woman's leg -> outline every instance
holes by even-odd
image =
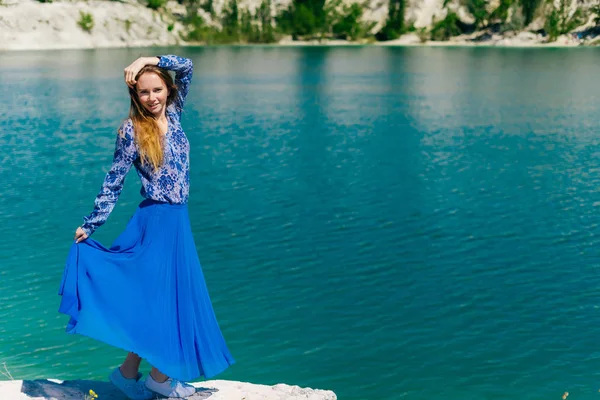
[[[123,363],[120,368],[121,373],[125,378],[130,379],[137,379],[138,370],[142,359],[138,355],[134,353],[130,352]]]
[[[165,382],[168,378],[168,376],[159,371],[157,368],[153,367],[152,368],[150,374],[155,381],[159,383],[161,383]]]
[[[145,382],[141,380],[138,371],[141,362],[141,358],[136,354],[130,352],[123,363],[119,368],[115,368],[109,377],[110,381],[130,399],[139,400],[149,400],[156,396],[145,387]]]
[[[142,359],[138,355],[134,353],[130,352],[121,366],[120,368],[122,376],[128,379],[135,379],[137,376],[140,364]],[[152,367],[150,374],[155,381],[159,383],[165,382],[169,377],[161,372],[156,368]]]
[[[168,377],[155,367],[152,367],[150,375],[146,381],[146,387],[151,390],[164,396],[172,398],[185,398],[194,394],[196,390],[194,386]]]

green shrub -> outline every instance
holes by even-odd
[[[292,25],[294,29],[293,33],[295,37],[309,36],[317,33],[319,27],[317,18],[310,8],[304,4],[299,4],[293,11],[292,21]]]
[[[491,12],[487,20],[492,24],[500,24],[500,32],[515,31],[522,30],[525,26],[525,19],[523,11],[517,0],[500,0],[498,7]],[[510,21],[508,20],[509,10],[511,15]]]
[[[229,0],[229,1],[222,10],[222,14],[221,21],[223,28],[222,32],[223,34],[223,38],[227,38],[226,40],[233,42],[238,42],[240,38],[240,14],[237,0]]]
[[[283,33],[291,34],[294,39],[299,38],[312,38],[316,36],[322,36],[328,31],[328,27],[327,18],[328,20],[327,10],[329,6],[325,4],[325,0],[292,0],[288,7],[282,10],[275,18],[278,29]]]
[[[211,17],[215,15],[213,0],[207,0],[201,4],[200,7],[205,11],[211,15]]]
[[[596,25],[600,25],[600,3],[593,5],[590,9],[591,12],[594,16],[594,22]]]
[[[497,22],[506,23],[508,16],[508,11],[513,4],[514,0],[500,0],[499,6],[492,11],[488,17],[491,22]]]
[[[486,8],[486,0],[467,0],[467,7],[469,11],[473,16],[475,20],[475,27],[477,28],[481,27],[484,21],[488,18],[488,14]]]
[[[334,37],[349,40],[356,40],[365,38],[373,27],[375,23],[368,23],[361,21],[364,11],[364,5],[357,3],[341,5],[341,12],[337,6],[327,10],[328,15],[327,19],[330,30]]]
[[[87,13],[80,11],[80,20],[79,18],[78,24],[83,30],[90,33],[94,25],[93,16],[89,13]]]
[[[520,9],[513,5],[513,13],[510,22],[506,23],[504,27],[504,31],[519,31],[523,29],[526,25],[524,16]]]
[[[548,41],[554,41],[560,35],[559,20],[558,14],[557,10],[553,8],[551,12],[547,17],[544,28],[548,36]]]
[[[356,3],[343,6],[341,0],[328,1],[326,5],[324,0],[292,0],[291,4],[272,16],[273,12],[272,0],[263,0],[254,12],[239,8],[237,0],[226,0],[219,20],[222,30],[207,25],[197,13],[198,8],[210,7],[211,0],[181,0],[186,7],[187,13],[184,22],[188,32],[181,35],[182,39],[202,42],[210,44],[233,43],[272,43],[277,41],[282,34],[290,34],[294,38],[311,39],[329,37],[338,37],[353,40],[367,37],[375,23],[366,23],[361,20],[364,12],[364,5]]]
[[[558,36],[568,33],[584,22],[582,12],[580,8],[577,8],[574,13],[570,15],[570,0],[560,0],[558,8],[553,6],[549,15],[547,16],[544,28],[548,36],[548,40],[552,41],[556,40]]]
[[[535,16],[536,11],[541,3],[541,0],[520,0],[523,12],[525,26],[529,25],[533,20]]]
[[[430,38],[430,34],[427,30],[427,28],[420,28],[416,30],[416,32],[419,38],[421,44],[422,43],[426,43]]]
[[[165,5],[167,0],[148,0],[147,7],[153,9],[153,10],[157,10]]]
[[[222,21],[223,30],[219,30],[215,27],[207,26],[202,17],[198,15],[196,9],[188,13],[184,21],[187,27],[187,34],[181,34],[182,39],[189,41],[202,42],[208,44],[216,44],[237,43],[240,41],[239,34],[239,23],[232,24],[228,26]],[[227,11],[224,8],[224,13],[228,15],[231,24],[232,20],[231,12],[237,13],[237,8]]]
[[[404,18],[406,5],[404,0],[389,0],[388,7],[388,14],[386,22],[381,31],[377,33],[376,38],[379,40],[391,40],[396,39],[405,32]]]
[[[188,14],[186,18],[185,22],[188,28],[188,31],[186,35],[182,37],[184,40],[201,42],[205,41],[206,35],[206,27],[203,20],[199,15],[195,14],[194,15]]]
[[[431,40],[442,41],[448,40],[451,37],[456,36],[462,33],[458,25],[459,21],[457,14],[450,11],[444,20],[437,22],[434,26],[431,31]]]
[[[276,41],[275,30],[273,26],[273,19],[271,14],[272,8],[271,0],[263,0],[261,4],[257,10],[256,19],[260,22],[261,36],[261,42],[266,43],[272,43]]]

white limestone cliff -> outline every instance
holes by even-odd
[[[117,47],[135,47],[181,45],[189,45],[181,38],[186,29],[179,20],[185,13],[185,8],[172,0],[167,3],[168,13],[154,11],[146,7],[143,0],[122,0],[118,1],[98,0],[55,0],[51,3],[41,3],[36,0],[0,0],[0,50],[75,49]],[[478,45],[525,46],[544,45],[546,40],[543,36],[533,33],[543,27],[548,8],[553,6],[549,3],[543,3],[533,22],[522,32],[511,32],[503,34],[492,34],[484,41],[472,40],[478,33],[451,38],[448,42],[423,43],[415,32],[396,40],[377,44],[382,45]],[[454,12],[463,24],[472,24],[474,19],[465,6],[464,0],[408,0],[404,18],[417,29],[429,29],[436,23],[444,19],[449,12]],[[387,16],[388,0],[368,0],[363,19],[377,23],[374,32],[383,26]],[[549,46],[573,46],[582,44],[584,40],[575,40],[572,35],[563,35]],[[570,13],[574,12],[576,6],[585,10],[598,0],[570,0]],[[239,0],[240,8],[256,9],[263,0]],[[84,14],[89,14],[93,21],[93,27],[86,31],[78,24]],[[291,0],[272,0],[273,11],[288,6]],[[213,0],[215,9],[218,15],[227,0]],[[500,0],[487,0],[487,10],[492,11],[500,4]],[[313,44],[292,42],[287,38],[282,40],[281,44]],[[509,18],[515,17],[517,7],[509,9]],[[595,25],[590,17],[582,29]],[[219,25],[204,13],[209,25]],[[342,41],[329,41],[328,44],[349,44]],[[350,3],[364,0],[342,0],[346,3]]]

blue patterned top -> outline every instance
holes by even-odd
[[[168,125],[168,130],[165,137],[164,158],[163,164],[155,173],[151,165],[142,165],[136,144],[134,140],[134,131],[131,119],[127,119],[119,128],[117,137],[112,165],[105,178],[100,191],[95,200],[93,212],[84,218],[84,223],[81,228],[89,236],[106,221],[112,211],[123,188],[125,177],[133,164],[141,180],[142,186],[140,193],[145,198],[173,204],[183,204],[187,203],[189,191],[189,143],[180,123],[180,118],[193,74],[193,65],[191,60],[173,55],[159,56],[158,67],[170,70],[175,72],[175,83],[178,88],[178,96],[172,104],[167,107],[166,114]]]

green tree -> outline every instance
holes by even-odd
[[[291,6],[283,9],[273,17],[278,31],[285,34],[289,34],[293,35],[294,29],[292,23],[293,14],[293,10]]]
[[[447,40],[451,37],[456,36],[462,33],[459,24],[459,19],[457,15],[453,12],[449,12],[445,18],[445,19],[440,21],[435,24],[431,31],[431,40],[443,41]]]
[[[264,43],[270,43],[275,42],[275,35],[273,25],[272,9],[271,0],[263,0],[257,11],[256,17],[260,24],[261,31],[260,34],[260,41]]]
[[[396,39],[404,32],[405,0],[389,0],[388,7],[388,14],[386,22],[383,28],[376,36],[378,40],[391,40]]]
[[[492,11],[489,16],[489,20],[494,22],[498,22],[505,23],[508,17],[508,11],[513,4],[515,0],[501,0],[497,8]]]
[[[197,12],[189,13],[188,11],[185,21],[188,27],[188,32],[183,38],[188,41],[205,42],[212,42],[212,30],[206,26],[204,21],[202,17],[197,14]]]
[[[364,5],[359,3],[345,4],[343,6],[341,0],[334,0],[329,3],[327,9],[327,22],[328,28],[334,37],[347,40],[356,40],[366,37],[375,24],[372,22],[363,22],[361,19],[364,12]]]
[[[251,43],[256,43],[260,42],[260,31],[258,27],[254,22],[254,17],[251,12],[247,9],[240,10],[240,25],[239,23],[240,31],[240,41]]]
[[[545,31],[547,32],[549,41],[554,41],[560,35],[568,33],[584,22],[582,16],[581,8],[577,8],[571,15],[570,8],[571,3],[570,0],[560,0],[557,8],[552,6],[552,10],[546,19],[546,23],[544,27]]]
[[[467,0],[467,8],[473,16],[475,20],[475,29],[480,28],[482,24],[488,16],[486,8],[486,0]]]
[[[307,36],[315,34],[319,30],[319,26],[318,19],[308,5],[304,4],[299,4],[294,7],[292,15],[292,22],[293,34],[295,37],[302,36]]]
[[[215,13],[214,4],[213,0],[207,0],[201,4],[201,8],[213,17],[215,16]]]
[[[325,0],[292,0],[289,6],[285,9],[276,17],[277,25],[283,33],[291,34],[294,39],[305,36],[313,36],[317,34],[322,34],[326,29],[326,23]]]
[[[600,3],[593,5],[590,9],[591,12],[594,16],[594,22],[596,25],[600,25]]]
[[[535,16],[535,13],[539,6],[541,2],[541,0],[520,0],[521,5],[522,7],[525,25],[529,25],[533,20]]]
[[[298,4],[303,5],[313,14],[315,23],[315,27],[317,31],[322,31],[323,27],[324,29],[326,15],[325,14],[325,6],[326,0],[293,0]]]
[[[239,10],[237,0],[229,0],[229,2],[225,8],[223,9],[221,21],[223,29],[223,33],[227,36],[233,41],[238,41],[240,37],[240,25]]]

